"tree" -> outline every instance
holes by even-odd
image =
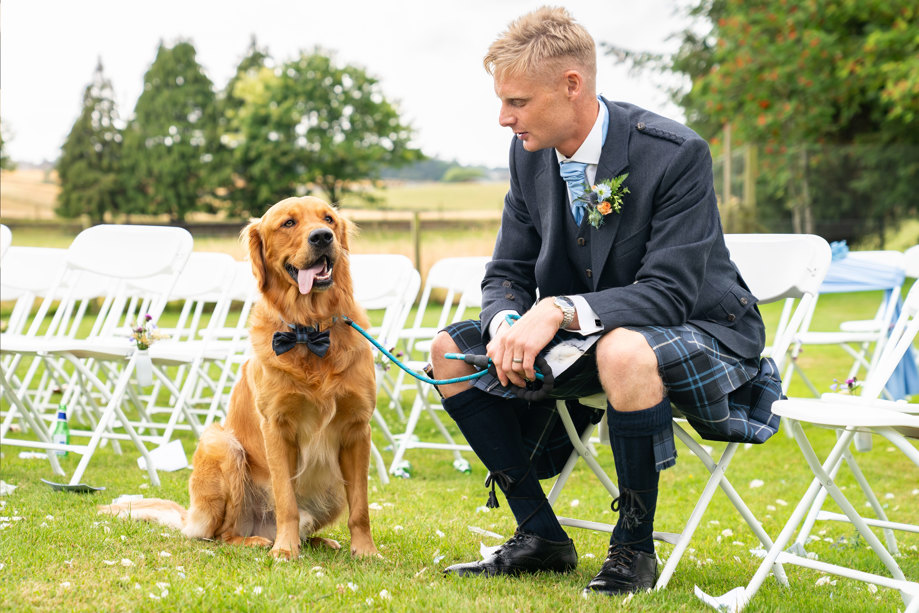
[[[240,143],[242,136],[237,132],[239,112],[246,103],[243,93],[245,88],[239,87],[240,81],[256,79],[263,68],[267,66],[270,60],[268,50],[258,46],[256,38],[252,36],[248,50],[224,89],[218,97],[219,115],[218,119],[221,129],[220,145],[221,151],[221,160],[229,171],[223,178],[223,188],[220,192],[220,196],[226,203],[223,209],[226,214],[233,216],[242,216],[247,214],[252,203],[259,201],[257,191],[259,182],[252,172],[252,165],[242,163],[233,151]]]
[[[196,60],[196,50],[190,42],[180,42],[169,48],[160,43],[155,60],[144,77],[144,88],[135,106],[134,115],[125,132],[125,157],[129,174],[134,184],[131,212],[168,215],[171,222],[182,222],[190,211],[214,209],[213,201],[207,199],[219,185],[221,165],[214,163],[219,141],[216,99],[212,83]]]
[[[111,81],[105,78],[102,63],[100,58],[91,81],[84,90],[82,109],[63,145],[57,167],[60,183],[60,190],[55,211],[60,217],[73,218],[86,214],[93,224],[102,223],[107,213],[113,215],[122,209],[125,193],[121,170],[123,139]]]
[[[870,230],[878,232],[914,210],[902,196],[919,190],[919,49],[919,9],[912,0],[702,0],[689,13],[702,21],[683,32],[681,49],[670,59],[670,70],[690,77],[691,88],[674,92],[674,99],[684,107],[689,124],[716,144],[719,131],[729,122],[734,140],[762,146],[761,186],[766,197],[757,196],[758,203],[771,201],[789,206],[800,230],[815,231],[806,220],[849,218],[851,238]],[[647,64],[660,59],[633,54],[629,59]]]
[[[0,121],[0,170],[15,170],[16,165],[9,156],[3,145],[9,140],[6,127]]]
[[[279,199],[308,191],[310,184],[322,190],[330,202],[338,202],[344,194],[357,191],[362,181],[377,179],[383,167],[402,165],[422,158],[421,152],[409,146],[413,130],[401,122],[397,109],[381,94],[377,81],[360,68],[348,65],[339,66],[327,55],[316,51],[304,54],[275,70],[263,68],[257,74],[241,77],[233,93],[246,101],[231,123],[240,140],[234,150],[235,166],[247,169],[251,182],[247,189],[253,196],[245,205],[251,214],[260,215],[266,208]]]

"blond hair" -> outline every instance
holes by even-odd
[[[561,7],[544,6],[513,21],[503,33],[493,42],[483,60],[484,67],[492,76],[501,77],[516,75],[544,76],[554,71],[574,66],[581,69],[585,78],[593,86],[596,76],[596,53],[595,42],[585,28],[576,22],[567,10]]]

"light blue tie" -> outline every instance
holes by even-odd
[[[560,163],[560,175],[567,184],[572,197],[571,206],[571,211],[577,225],[580,225],[584,215],[584,210],[586,206],[586,202],[583,198],[587,183],[586,170],[587,164],[582,162],[568,161]]]

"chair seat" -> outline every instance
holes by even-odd
[[[788,418],[826,426],[843,427],[919,427],[919,416],[897,411],[886,410],[879,407],[872,407],[867,411],[864,406],[857,406],[846,403],[834,402],[822,399],[798,398],[776,401],[772,407],[773,413]]]

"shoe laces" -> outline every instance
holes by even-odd
[[[637,551],[625,545],[616,543],[610,545],[608,551],[608,555],[603,565],[604,567],[629,569],[631,566],[637,554]]]

